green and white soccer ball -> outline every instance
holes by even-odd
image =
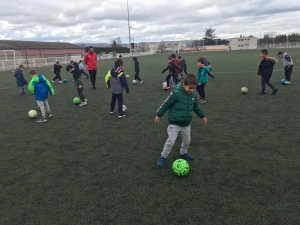
[[[137,84],[137,81],[135,80],[132,81],[133,84]]]
[[[30,110],[28,113],[29,118],[31,118],[32,119],[37,117],[37,111],[33,110]]]
[[[127,108],[124,104],[122,107],[122,112],[124,112],[124,114],[127,110]]]
[[[163,88],[166,88],[167,86],[167,82],[163,82]]]
[[[126,75],[126,77],[128,80],[130,76],[128,75]]]
[[[186,160],[182,159],[178,159],[173,162],[172,169],[175,175],[180,176],[184,176],[188,174],[190,168],[188,162]]]
[[[241,89],[241,93],[246,94],[248,91],[249,90],[245,87],[244,87],[242,88]]]
[[[73,103],[76,105],[79,105],[81,102],[80,98],[76,97],[73,99]]]

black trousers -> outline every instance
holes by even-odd
[[[116,100],[118,100],[118,113],[120,114],[124,113],[122,112],[123,106],[123,95],[122,93],[120,94],[112,94],[111,107],[111,111],[114,111]]]
[[[54,82],[56,79],[60,79],[58,80],[61,81],[61,75],[58,73],[56,73],[56,75],[53,79]]]
[[[196,88],[196,89],[198,92],[200,96],[200,99],[205,99],[206,95],[205,97],[205,88],[206,84],[201,84],[199,87],[199,84]]]
[[[97,70],[89,70],[90,78],[91,82],[93,87],[95,87],[96,78]]]
[[[262,76],[261,83],[262,87],[262,91],[265,92],[265,86],[266,84],[274,90],[275,88],[273,85],[272,83],[271,85],[270,78],[267,78]]]
[[[285,68],[285,73],[286,81],[290,81],[293,68],[293,65],[289,65],[291,66]]]
[[[140,77],[139,78],[139,73],[135,73],[135,80],[137,80],[142,81]]]

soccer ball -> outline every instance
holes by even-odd
[[[175,174],[175,175],[180,176],[184,176],[188,174],[189,170],[189,165],[187,161],[183,159],[178,159],[173,162],[172,169]]]
[[[164,82],[163,84],[163,88],[166,88],[167,86],[167,82]]]
[[[241,88],[241,92],[244,94],[245,94],[249,91],[248,90],[246,87],[242,87],[244,88]]]
[[[124,104],[122,107],[122,112],[126,112],[127,110],[127,108]]]
[[[62,80],[64,81],[62,82],[67,83],[67,79],[66,78]]]
[[[80,104],[81,102],[80,98],[76,97],[73,99],[73,103],[76,105]]]
[[[283,85],[287,84],[285,83],[286,81],[286,79],[282,79],[281,82],[282,86]]]
[[[126,75],[126,78],[129,79],[129,75]]]
[[[37,116],[37,111],[33,110],[30,110],[28,113],[29,118],[36,118]]]
[[[137,84],[137,81],[135,80],[132,81],[133,84]]]

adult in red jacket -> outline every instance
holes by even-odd
[[[95,82],[96,82],[97,66],[97,55],[94,51],[93,47],[91,46],[89,46],[89,52],[85,54],[84,58],[84,62],[87,66],[88,72],[89,70],[90,78],[91,82],[93,86],[93,89],[96,89]]]

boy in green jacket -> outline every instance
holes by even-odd
[[[206,102],[205,97],[205,87],[208,82],[208,77],[210,72],[210,68],[207,66],[205,66],[205,59],[202,57],[198,59],[198,65],[199,69],[198,70],[197,79],[198,83],[197,88],[196,88],[200,96],[199,104],[200,103],[204,103]]]
[[[197,86],[197,80],[194,74],[187,74],[182,83],[179,84],[176,90],[172,91],[167,99],[157,112],[157,115],[155,119],[155,123],[159,123],[162,116],[169,110],[168,114],[168,118],[169,124],[167,130],[169,137],[165,143],[164,148],[159,159],[157,163],[158,165],[163,166],[165,163],[167,157],[171,151],[179,132],[182,134],[182,143],[181,147],[180,152],[181,157],[185,159],[195,159],[192,155],[186,153],[190,144],[191,137],[190,136],[191,127],[189,125],[193,117],[193,110],[203,121],[205,125],[207,122],[207,120],[197,101],[197,96],[194,92]]]

